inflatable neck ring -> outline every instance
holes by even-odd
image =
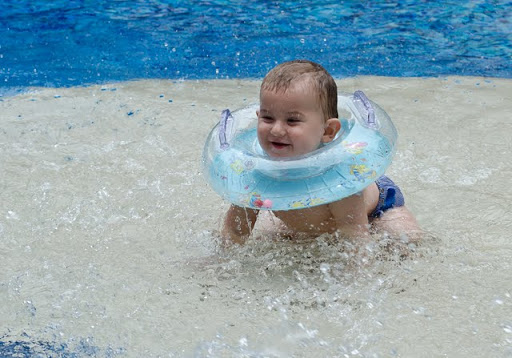
[[[256,131],[258,104],[232,112],[223,110],[220,122],[213,128],[208,137],[203,152],[203,162],[204,172],[212,188],[225,199],[238,206],[256,209],[286,210],[299,209],[330,203],[360,192],[383,174],[391,162],[396,149],[397,132],[390,118],[378,105],[371,101],[359,90],[352,95],[343,93],[338,96],[338,111],[340,116],[341,128],[336,138],[313,152],[301,156],[286,158],[272,158],[265,153],[259,144]]]

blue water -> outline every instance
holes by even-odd
[[[7,335],[0,336],[0,358],[27,358],[31,357],[42,358],[50,357],[67,358],[101,357],[112,358],[118,356],[123,355],[124,349],[115,349],[109,348],[105,349],[101,349],[91,344],[92,339],[82,339],[71,349],[67,344],[40,340],[36,339],[26,333],[22,333],[21,339],[13,339]]]
[[[324,0],[308,1],[216,0],[210,1],[150,0],[125,1],[119,0],[0,0],[0,93],[8,88],[31,86],[70,86],[142,78],[186,79],[245,78],[260,78],[277,63],[296,58],[308,58],[322,64],[337,78],[359,75],[414,76],[473,75],[512,78],[512,1],[498,0],[456,1],[405,0],[395,1],[338,1]]]

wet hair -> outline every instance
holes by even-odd
[[[324,67],[311,61],[305,60],[295,60],[282,63],[273,68],[264,78],[261,85],[260,91],[285,92],[294,84],[299,83],[306,85],[312,85],[317,94],[322,110],[326,120],[330,118],[338,118],[337,103],[337,86],[334,80]]]

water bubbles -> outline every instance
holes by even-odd
[[[301,287],[305,289],[309,287],[309,285],[307,281],[306,276],[294,269],[293,274],[296,280],[300,283]]]
[[[13,211],[10,211],[10,209],[7,213],[6,218],[9,219],[15,220],[19,220],[19,217],[17,213]]]
[[[331,278],[330,273],[331,268],[329,264],[325,263],[321,263],[323,264],[320,264],[320,270],[324,277],[323,276],[324,281],[328,283],[331,282]]]
[[[27,310],[32,317],[34,317],[36,313],[36,308],[33,303],[29,300],[25,300],[24,303]]]
[[[320,266],[320,271],[324,274],[328,274],[330,270],[330,265],[326,263],[322,263]]]
[[[413,308],[413,312],[416,314],[420,315],[424,315],[426,310],[424,307],[415,307],[417,308]]]
[[[248,341],[247,337],[243,337],[239,339],[239,345],[242,347],[247,347],[248,345]]]
[[[274,298],[267,296],[264,299],[266,306],[269,311],[276,311],[280,313],[281,314],[281,318],[287,320],[287,311],[285,305],[289,305],[289,298],[286,294],[280,298]]]
[[[492,175],[495,170],[490,168],[483,168],[479,169],[472,169],[468,171],[463,172],[456,182],[458,184],[466,186],[470,186],[475,184],[479,181],[485,180],[486,179],[491,175]]]
[[[440,182],[441,178],[441,170],[438,168],[432,167],[422,171],[419,175],[419,179],[424,183],[432,183],[432,184]]]

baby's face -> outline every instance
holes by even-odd
[[[259,143],[268,155],[272,157],[291,157],[306,154],[317,149],[322,142],[325,130],[325,118],[316,95],[305,87],[294,85],[285,92],[260,91],[260,109],[257,113],[258,117],[257,131]]]

